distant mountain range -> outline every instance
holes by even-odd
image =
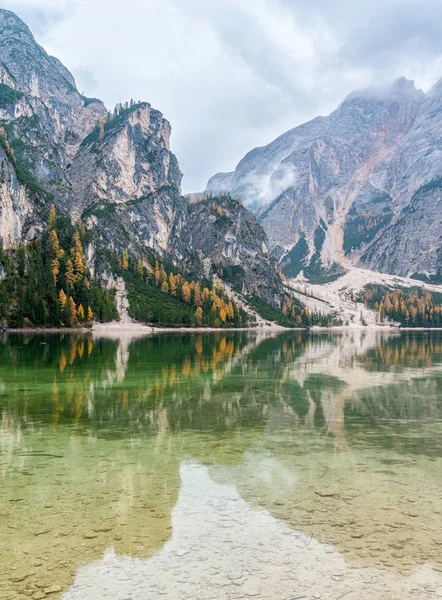
[[[223,192],[242,197],[245,205],[254,211],[268,236],[271,250],[287,276],[296,276],[301,270],[312,279],[334,277],[350,265],[357,265],[392,274],[442,280],[442,79],[426,94],[416,89],[412,81],[402,78],[385,87],[375,87],[352,92],[329,117],[319,117],[287,132],[266,146],[253,149],[239,163],[233,173],[220,173],[212,177],[207,184],[207,191],[217,194]]]

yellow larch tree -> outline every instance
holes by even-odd
[[[54,227],[56,220],[57,215],[56,213],[56,209],[54,204],[52,204],[50,210],[49,209],[48,221],[49,227],[52,229]]]
[[[105,132],[104,125],[104,121],[103,117],[100,117],[98,121],[99,137],[100,141],[104,136]]]
[[[78,231],[75,231],[72,238],[73,248],[72,246],[71,253],[75,255],[75,252],[80,252],[82,255],[83,251],[83,247],[81,241],[80,235]]]
[[[65,276],[66,282],[69,288],[72,288],[74,284],[76,279],[75,278],[74,267],[71,259],[66,260],[66,269]]]
[[[121,268],[125,270],[127,270],[129,266],[129,256],[128,249],[125,249],[123,253],[123,256],[121,262]]]
[[[50,247],[52,252],[57,259],[60,259],[64,254],[64,250],[60,248],[60,246],[57,233],[55,230],[51,230],[50,235]]]
[[[78,319],[80,322],[84,322],[85,318],[85,312],[83,307],[81,303],[78,307],[77,315]]]
[[[67,299],[67,297],[63,289],[61,289],[59,293],[59,302],[61,310],[63,311],[66,305]]]
[[[155,282],[157,287],[159,287],[161,272],[158,261],[156,261],[154,276],[155,276]]]
[[[173,296],[175,297],[177,293],[177,284],[176,279],[173,273],[171,272],[169,275],[169,287],[171,296]]]
[[[57,276],[59,275],[60,271],[60,264],[59,260],[56,258],[51,261],[51,272],[53,277],[54,283],[55,286],[57,282]]]
[[[201,293],[200,285],[199,283],[195,283],[194,288],[194,301],[196,306],[201,307],[203,303],[203,301]]]
[[[83,278],[85,269],[84,259],[82,254],[78,251],[75,252],[74,261],[75,280],[80,282]]]
[[[76,304],[72,297],[73,296],[69,296],[70,312],[71,310],[72,319],[72,323],[75,323],[77,320],[77,316],[78,314]]]
[[[203,311],[200,305],[196,310],[194,315],[194,319],[195,323],[197,326],[201,326],[203,321]]]
[[[190,287],[187,281],[186,280],[183,284],[182,289],[182,297],[184,301],[186,304],[190,304],[191,298],[191,292]]]

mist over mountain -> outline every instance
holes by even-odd
[[[312,275],[342,272],[349,265],[364,265],[376,270],[406,276],[412,275],[439,278],[441,274],[441,190],[442,80],[426,94],[416,89],[412,81],[400,78],[387,87],[376,87],[353,91],[329,117],[320,117],[287,132],[266,146],[252,150],[240,161],[234,172],[217,174],[208,181],[207,190],[216,193],[223,191],[243,198],[245,205],[255,211],[268,236],[272,252],[280,260],[287,275],[295,276],[302,269]]]

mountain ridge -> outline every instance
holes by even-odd
[[[358,265],[399,275],[423,274],[438,278],[442,268],[440,260],[426,259],[425,254],[440,255],[440,241],[437,235],[438,219],[434,217],[441,212],[436,196],[433,201],[434,235],[430,237],[423,228],[418,235],[427,239],[427,250],[420,252],[421,260],[415,261],[416,245],[401,246],[401,254],[396,255],[398,229],[393,227],[419,188],[437,180],[441,175],[440,156],[442,79],[426,94],[416,89],[413,82],[401,77],[388,86],[379,86],[354,91],[327,117],[318,117],[283,134],[266,146],[251,150],[239,163],[234,172],[211,177],[206,190],[218,192],[223,188],[234,196],[240,196],[256,213],[268,236],[273,255],[292,272],[290,254],[298,256],[298,273],[313,264],[313,270],[333,274],[339,266],[343,272],[348,265]],[[389,258],[380,259],[383,244],[390,247]],[[315,238],[324,237],[321,248],[316,248]],[[299,256],[299,244],[304,245],[304,254]]]
[[[126,289],[129,317],[156,325],[235,327],[277,323],[289,327],[342,324],[345,313],[337,306],[314,312],[285,278],[326,284],[359,265],[401,271],[404,259],[417,277],[431,279],[442,259],[438,243],[440,187],[436,185],[440,95],[437,89],[424,97],[409,80],[399,79],[386,90],[364,90],[350,94],[330,117],[319,117],[286,133],[267,146],[249,152],[239,164],[239,181],[246,191],[244,203],[229,193],[182,195],[180,166],[170,147],[171,124],[147,102],[119,104],[110,112],[99,99],[81,96],[69,71],[40,47],[27,26],[11,12],[0,10],[0,315],[17,324],[70,325],[114,318],[119,290]],[[255,191],[263,185],[279,194],[255,215],[243,204],[260,203]],[[409,180],[399,177],[404,165],[409,166]],[[436,300],[424,298],[429,315]],[[391,246],[382,243],[384,232],[390,232]],[[412,205],[399,195],[410,191]],[[223,174],[224,183],[232,183],[232,174]],[[398,247],[405,258],[396,265]],[[421,212],[430,206],[424,226]],[[413,295],[408,304],[413,308],[419,297]],[[419,194],[410,183],[420,182]],[[375,296],[388,298],[382,289]],[[376,323],[374,315],[365,321]]]
[[[31,254],[24,259],[40,261],[42,252],[51,254],[58,243],[52,242],[52,234],[63,238],[63,245],[54,255],[53,277],[57,293],[65,292],[60,286],[71,289],[73,303],[92,299],[77,288],[68,257],[67,229],[81,240],[78,263],[86,260],[88,272],[104,290],[109,290],[119,277],[127,277],[137,317],[152,318],[151,308],[158,313],[156,305],[142,300],[143,293],[159,299],[162,293],[172,319],[192,321],[187,304],[200,308],[200,294],[195,286],[220,278],[240,289],[243,294],[269,303],[278,316],[287,297],[274,261],[269,255],[266,235],[249,211],[227,197],[209,199],[216,208],[189,202],[181,193],[181,173],[178,162],[170,147],[171,124],[147,102],[127,102],[110,112],[99,99],[83,97],[76,87],[74,78],[58,59],[52,57],[37,43],[30,30],[14,13],[0,9],[0,242],[3,250],[11,254],[5,257],[8,273],[18,269],[21,244],[26,243]],[[213,310],[216,318],[207,314],[195,316],[197,323],[224,322],[231,310],[215,292]],[[245,324],[236,313],[230,317],[230,323]],[[203,214],[207,219],[201,229],[195,216]],[[37,310],[40,315],[49,313],[46,306]],[[71,222],[70,227],[64,222],[66,216]],[[55,213],[59,229],[54,228]],[[190,298],[185,285],[189,284]]]

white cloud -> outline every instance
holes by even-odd
[[[409,0],[373,0],[369,3],[340,0],[177,0],[128,0],[123,3],[115,0],[13,0],[4,2],[5,7],[15,11],[28,23],[40,43],[72,71],[82,93],[102,98],[109,106],[130,98],[147,100],[171,121],[173,130],[172,145],[184,174],[184,191],[200,190],[213,172],[231,170],[244,154],[254,146],[266,143],[284,131],[317,114],[327,114],[353,88],[403,75],[414,77],[421,86],[427,88],[442,74],[442,46],[438,24],[442,15],[442,3],[438,0],[423,0],[418,4]]]

